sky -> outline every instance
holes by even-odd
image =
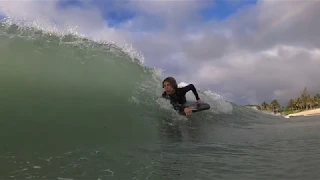
[[[163,76],[174,76],[180,82],[193,83],[198,89],[205,90],[209,89],[221,95],[226,99],[241,104],[260,104],[265,101],[270,103],[273,99],[279,100],[282,106],[286,104],[290,98],[299,96],[304,87],[308,87],[310,93],[320,93],[320,84],[318,78],[320,74],[320,17],[320,1],[296,1],[244,0],[191,0],[181,1],[155,0],[151,1],[143,0],[104,0],[59,0],[43,1],[35,0],[15,1],[3,0],[0,5],[0,19],[4,16],[23,19],[30,22],[36,22],[46,29],[54,26],[61,30],[70,30],[70,26],[77,26],[76,31],[90,37],[114,42],[121,46],[126,42],[131,44],[145,56],[145,65],[163,69]]]

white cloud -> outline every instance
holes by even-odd
[[[320,75],[320,40],[319,36],[320,28],[320,14],[320,1],[259,1],[256,5],[243,8],[234,15],[223,21],[208,21],[204,23],[197,12],[209,4],[196,1],[181,2],[175,1],[135,1],[129,0],[124,9],[137,12],[137,16],[115,29],[107,26],[97,7],[64,9],[57,8],[56,1],[2,1],[0,5],[0,11],[9,12],[11,16],[33,20],[39,20],[39,17],[48,17],[51,21],[42,21],[42,25],[49,26],[48,22],[57,22],[63,30],[70,23],[80,26],[78,31],[93,37],[102,38],[121,43],[125,40],[129,41],[146,56],[146,64],[164,69],[165,75],[176,76],[178,80],[195,84],[202,89],[209,88],[218,92],[230,100],[240,103],[259,103],[277,98],[284,103],[291,97],[298,95],[305,85],[312,92],[320,91],[320,86],[317,79]],[[161,29],[154,30],[151,25]],[[139,33],[138,29],[143,29]]]
[[[200,76],[194,79],[194,81],[198,81],[204,84],[206,83],[223,89],[223,92],[230,92],[237,95],[237,97],[245,97],[249,103],[258,103],[264,100],[269,100],[275,98],[286,101],[290,94],[292,96],[299,94],[305,85],[315,90],[320,88],[317,82],[317,78],[320,74],[320,56],[317,56],[318,50],[309,49],[300,47],[286,46],[276,46],[265,51],[253,52],[247,51],[240,53],[228,55],[224,56],[223,63],[222,65],[212,61],[208,61],[202,69],[199,69]],[[256,94],[257,98],[256,100],[251,98]],[[255,90],[255,94],[251,92]]]

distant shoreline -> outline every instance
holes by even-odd
[[[288,118],[296,116],[315,116],[320,115],[320,95],[319,93],[312,95],[308,93],[307,87],[305,87],[300,95],[301,96],[294,99],[291,98],[287,103],[287,105],[281,107],[280,103],[275,99],[274,99],[268,104],[267,102],[263,102],[263,103],[259,105],[255,104],[252,104],[244,105],[261,111],[264,113],[277,116],[282,116],[286,118]]]
[[[286,115],[285,117],[286,117],[290,118],[289,117],[304,116],[313,116],[320,115],[320,108],[316,108],[318,109],[306,110],[299,112]]]
[[[282,116],[286,118],[294,117],[305,116],[317,116],[319,115],[320,117],[320,108],[313,109],[309,110],[302,110],[295,113],[286,114],[288,113],[286,112],[276,112],[265,110],[261,110],[257,108],[254,106],[248,106],[246,107],[251,107],[251,108],[266,114],[274,116]]]

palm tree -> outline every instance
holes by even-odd
[[[315,105],[314,97],[313,99],[309,94],[308,96],[305,103],[306,103],[306,109],[313,109]]]
[[[315,94],[317,95],[314,95],[313,99],[316,107],[320,107],[320,94]]]
[[[280,105],[277,100],[273,100],[270,105],[271,105],[272,112],[273,110],[274,112],[279,110],[280,109]]]
[[[267,110],[267,109],[269,105],[265,102],[264,101],[261,105],[261,109],[263,110]]]
[[[290,99],[287,105],[287,109],[291,110],[291,111],[295,109],[294,104],[295,103],[293,99]]]
[[[307,110],[308,109],[312,109],[318,104],[320,103],[318,101],[317,98],[320,97],[318,93],[315,97],[312,97],[308,92],[307,87],[305,87],[300,97],[300,98],[302,102],[302,108]]]
[[[304,104],[301,98],[300,97],[296,99],[294,103],[294,104],[296,108],[294,109],[298,110],[303,109],[304,105]]]
[[[286,108],[285,106],[286,111],[291,110],[289,111],[300,110],[305,110],[309,109],[320,108],[320,94],[318,93],[313,96],[309,94],[307,87],[304,87],[303,91],[301,93],[300,97],[299,97],[295,99],[290,99],[288,102]],[[270,104],[268,104],[265,102],[263,102],[260,106],[262,111],[263,110],[271,110],[275,112],[280,110],[280,105],[277,100],[273,100]]]
[[[320,103],[320,94],[317,94],[313,97],[314,107],[319,107]]]
[[[308,108],[307,103],[310,104],[309,99],[310,96],[308,92],[307,87],[305,87],[302,93],[300,99],[301,97],[302,104],[304,109],[307,109]]]

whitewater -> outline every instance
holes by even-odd
[[[173,110],[168,101],[161,97],[163,76],[160,69],[145,67],[143,55],[128,46],[119,47],[112,43],[103,42],[80,36],[76,34],[48,31],[32,25],[24,25],[5,22],[0,25],[0,149],[0,179],[56,179],[65,180],[88,179],[136,179],[208,180],[215,179],[319,179],[320,157],[319,153],[320,125],[319,117],[300,117],[287,119],[262,113],[253,109],[227,101],[212,90],[199,91],[200,98],[211,105],[211,109],[194,114],[189,117],[181,116]],[[194,100],[193,93],[189,92],[186,99]],[[180,86],[184,85],[197,82],[180,82]]]

